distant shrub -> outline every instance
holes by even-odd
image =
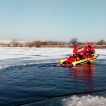
[[[97,42],[97,45],[105,45],[106,43],[106,41],[105,40],[101,40]]]

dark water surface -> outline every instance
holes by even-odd
[[[95,95],[106,97],[106,65],[98,64],[86,65],[88,64],[78,66],[73,68],[69,67],[67,68],[56,66],[56,63],[46,63],[44,64],[39,64],[27,65],[23,66],[23,65],[5,68],[0,70],[0,106],[4,106],[2,105],[9,106],[17,106],[21,105],[28,106],[64,106],[63,101],[64,98],[70,97],[74,95],[82,96],[83,95],[88,95],[88,94],[96,96]]]

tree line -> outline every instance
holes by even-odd
[[[53,41],[44,41],[36,40],[34,41],[20,42],[16,40],[13,40],[8,43],[6,43],[2,42],[2,44],[0,41],[0,46],[9,47],[73,47],[73,46],[81,44],[82,45],[88,43],[86,42],[81,42],[76,38],[72,38],[72,40],[71,38],[69,42],[65,42]],[[95,47],[99,48],[103,47],[101,48],[106,48],[106,41],[104,40],[100,40],[96,42],[93,42]]]

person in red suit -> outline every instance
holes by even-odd
[[[80,57],[80,55],[78,51],[82,48],[78,45],[76,45],[73,50],[73,55],[68,58],[65,62],[65,63],[69,63],[69,64],[78,60],[80,60],[79,55]]]
[[[94,53],[95,53],[95,49],[93,47],[93,43],[92,42],[88,42],[87,45],[87,47],[86,45],[83,51],[84,57],[86,58],[93,57]]]
[[[76,57],[76,61],[77,60],[83,59],[83,51],[81,47],[82,46],[77,45],[79,46],[75,46],[73,50],[73,55],[75,59]]]

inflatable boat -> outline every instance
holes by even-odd
[[[78,60],[72,62],[68,61],[67,63],[67,59],[63,59],[59,60],[59,63],[60,65],[65,67],[70,66],[76,66],[76,65],[88,63],[89,64],[93,63],[95,60],[99,55],[96,53],[93,55],[93,57],[86,58]]]

